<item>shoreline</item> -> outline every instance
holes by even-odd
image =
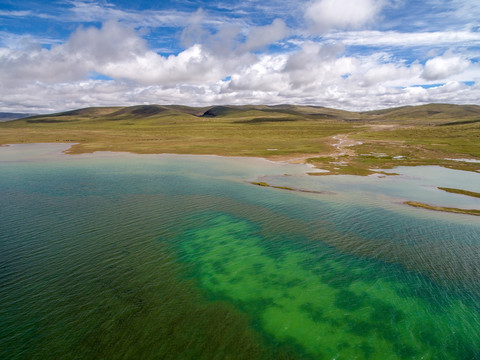
[[[233,155],[222,153],[203,153],[161,152],[147,151],[149,152],[103,150],[85,151],[70,151],[74,147],[83,143],[59,142],[34,142],[10,143],[0,144],[0,147],[8,147],[14,145],[33,145],[37,144],[46,145],[68,145],[68,147],[60,152],[65,155],[80,156],[97,154],[98,155],[104,154],[105,156],[138,155],[169,155],[223,157],[228,158],[251,159],[261,159],[269,162],[273,164],[295,164],[308,166],[311,170],[306,173],[312,176],[343,175],[368,176],[377,174],[388,176],[398,174],[385,172],[382,170],[391,170],[397,167],[406,166],[410,167],[425,166],[438,166],[454,170],[465,171],[476,173],[480,173],[480,168],[471,168],[478,163],[470,160],[463,163],[457,159],[450,158],[448,159],[443,158],[443,161],[426,161],[429,159],[400,159],[408,162],[403,164],[398,158],[394,164],[381,162],[375,167],[364,167],[359,171],[356,169],[350,169],[350,165],[358,158],[362,157],[363,154],[354,156],[343,154],[343,146],[348,147],[358,145],[363,143],[352,140],[346,143],[346,145],[333,144],[337,151],[328,154],[314,153],[283,155],[273,155],[268,156],[256,155]],[[340,157],[344,159],[339,162],[327,160],[336,160]],[[330,137],[335,140],[337,135]],[[380,156],[377,160],[383,160]],[[341,134],[345,137],[349,135]],[[443,162],[448,160],[448,164]]]
[[[315,168],[316,172],[311,172],[313,165],[305,161],[302,163],[297,161],[291,162],[285,159],[281,160],[257,156],[246,156],[210,154],[190,154],[168,153],[164,152],[160,153],[139,153],[127,151],[98,151],[78,153],[72,153],[68,151],[74,143],[13,143],[11,144],[2,144],[0,147],[7,148],[13,148],[16,146],[44,146],[45,153],[36,151],[32,153],[27,153],[18,160],[13,161],[42,161],[47,157],[49,161],[56,161],[55,154],[60,161],[69,158],[86,159],[95,157],[100,158],[122,158],[139,155],[175,157],[197,157],[235,159],[245,161],[258,161],[280,166],[284,165],[305,166],[299,170],[301,174],[314,176],[323,175],[339,175],[321,169]],[[416,201],[404,201],[401,203],[414,207],[441,212],[473,215],[480,216],[480,210],[472,209],[465,209],[436,206]],[[248,184],[301,193],[307,193],[327,195],[332,195],[337,193],[328,191],[318,191],[286,186],[273,185],[260,180],[253,181],[249,180],[245,180]],[[479,195],[473,197],[479,197],[480,193],[475,193],[470,191],[448,188],[436,187],[441,191],[455,193],[462,196],[469,195]],[[373,174],[382,175],[381,178],[389,175],[400,175],[394,172],[390,173],[381,171],[382,169],[378,169],[378,171],[372,171]],[[50,148],[52,145],[55,147],[54,151]],[[423,165],[421,164],[416,164],[415,167]],[[0,162],[11,162],[8,160]],[[285,176],[290,175],[285,172]]]
[[[1,123],[0,144],[31,143],[69,143],[65,153],[73,155],[107,151],[115,153],[209,155],[232,157],[262,158],[274,162],[297,164],[306,164],[315,169],[311,175],[370,175],[382,170],[403,166],[437,165],[452,169],[480,172],[480,150],[478,146],[479,127],[477,119],[480,109],[446,104],[432,104],[413,108],[390,108],[377,113],[351,114],[339,110],[296,105],[282,106],[241,106],[213,107],[212,116],[200,116],[196,108],[158,105],[123,107],[119,110],[110,108],[86,108],[75,111],[45,115]]]

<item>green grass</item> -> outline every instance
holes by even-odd
[[[301,116],[274,112],[263,112],[259,110],[238,111],[223,117],[199,117],[190,113],[168,108],[150,116],[141,116],[134,112],[137,108],[129,112],[124,109],[115,109],[109,114],[99,114],[97,109],[91,114],[87,115],[83,112],[46,117],[46,116],[25,119],[1,124],[0,143],[65,142],[74,142],[80,144],[72,146],[71,153],[77,153],[99,151],[128,151],[136,153],[167,153],[210,154],[256,156],[264,156],[315,153],[328,151],[328,146],[324,139],[343,131],[348,131],[342,123],[331,121],[318,122]],[[259,119],[263,121],[249,123],[253,119]]]

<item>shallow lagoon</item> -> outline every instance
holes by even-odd
[[[480,222],[478,217],[434,212],[401,204],[405,200],[478,208],[480,199],[442,192],[436,186],[456,187],[479,192],[480,174],[437,168],[400,168],[393,171],[402,175],[389,177],[307,176],[307,166],[272,163],[261,159],[229,158],[202,156],[107,154],[69,156],[60,153],[67,145],[16,145],[0,148],[0,256],[1,342],[0,359],[50,358],[221,359],[225,358],[404,359],[480,359],[479,279],[480,271]],[[321,194],[295,192],[250,185],[251,181],[325,192]]]

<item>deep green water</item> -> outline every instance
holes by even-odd
[[[438,191],[436,185],[480,191],[480,175],[438,168],[400,168],[402,176],[383,178],[367,177],[308,177],[304,166],[273,164],[258,159],[182,156],[158,156],[118,155],[68,156],[59,154],[65,145],[17,145],[0,149],[0,359],[458,359],[480,359],[480,220],[474,216],[439,213],[401,205],[403,199],[480,209],[480,200]],[[322,194],[293,192],[251,185],[248,181],[265,181],[272,184],[326,192]]]

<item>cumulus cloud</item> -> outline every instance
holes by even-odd
[[[470,61],[460,56],[456,56],[448,54],[444,54],[443,56],[439,56],[429,60],[426,62],[422,77],[427,80],[441,80],[460,73],[467,69],[470,65]]]
[[[186,45],[185,49],[174,55],[163,56],[152,50],[139,31],[116,21],[105,22],[101,27],[79,27],[65,42],[43,48],[32,43],[36,39],[30,39],[26,46],[0,47],[0,107],[4,111],[37,112],[57,111],[90,106],[129,105],[148,103],[170,104],[175,103],[197,106],[217,104],[274,104],[283,103],[310,104],[357,110],[440,101],[460,103],[476,103],[480,97],[480,86],[476,83],[469,86],[453,78],[458,73],[468,73],[469,79],[480,79],[480,71],[473,57],[462,57],[449,52],[429,60],[424,66],[419,62],[408,62],[396,58],[385,52],[369,54],[349,54],[341,44],[327,44],[316,41],[299,41],[287,52],[262,52],[257,50],[281,39],[290,31],[282,20],[274,20],[271,24],[258,27],[250,26],[247,31],[235,25],[224,26],[212,33],[207,31],[203,37]],[[426,89],[415,85],[427,84],[436,79],[446,79],[444,85]],[[110,80],[88,79],[92,73],[106,75]]]
[[[273,92],[277,93],[288,86],[288,80],[282,72],[285,66],[288,56],[286,55],[262,55],[255,63],[237,70],[235,74],[232,75],[227,87],[223,89],[223,93],[241,91]]]
[[[371,68],[363,74],[362,79],[359,83],[362,86],[371,86],[377,84],[381,84],[385,86],[393,86],[401,84],[399,83],[408,84],[412,79],[416,80],[421,72],[421,66],[418,64],[413,64],[412,66],[408,67],[392,63],[380,64],[374,68]]]
[[[283,72],[289,75],[289,82],[294,89],[321,85],[324,86],[340,80],[342,75],[353,72],[356,65],[356,60],[352,58],[340,57],[343,47],[335,46],[326,46],[313,42],[307,42],[302,45],[300,50],[290,55]]]
[[[215,34],[211,34],[204,39],[203,45],[211,51],[218,56],[223,57],[227,57],[232,54],[232,52],[236,51],[239,39],[241,35],[242,28],[235,24],[226,24],[221,27]]]
[[[307,7],[305,11],[305,17],[314,31],[321,33],[333,29],[358,29],[373,21],[382,9],[385,4],[384,0],[313,0]]]
[[[74,54],[78,57],[83,57],[89,60],[94,64],[103,64],[118,61],[124,59],[131,59],[148,51],[146,41],[139,37],[135,31],[131,28],[123,26],[115,21],[108,21],[101,28],[91,27],[85,28],[81,27],[76,31],[72,35],[64,47],[67,53]]]
[[[96,72],[118,80],[126,79],[137,83],[149,85],[154,84],[170,85],[179,82],[201,83],[223,77],[223,65],[199,44],[194,45],[176,55],[164,57],[149,49],[146,42],[131,28],[126,27],[116,22],[107,22],[99,29],[95,27],[81,28],[74,32],[66,43],[54,46],[50,49],[41,48],[33,49],[3,49],[0,53],[0,80],[5,85],[13,86],[23,81],[29,82],[36,81],[47,83],[84,80],[89,73]]]
[[[262,49],[288,36],[290,32],[290,30],[282,19],[275,19],[271,24],[263,26],[249,26],[247,36],[242,34],[242,27],[236,24],[223,24],[213,33],[205,29],[204,24],[204,14],[202,10],[198,10],[191,18],[190,23],[183,31],[181,37],[183,45],[187,46],[191,46],[195,44],[201,44],[205,47],[212,50],[219,55],[225,55],[234,51],[238,53],[243,53]]]
[[[255,27],[251,29],[245,42],[241,48],[244,51],[257,50],[269,45],[286,37],[290,32],[288,28],[285,24],[283,20],[279,19],[275,19],[270,25]]]
[[[47,83],[52,83],[68,81],[76,81],[84,79],[90,71],[102,72],[102,68],[114,62],[135,60],[138,55],[148,53],[146,42],[137,35],[134,30],[122,26],[115,22],[108,22],[99,29],[94,27],[86,28],[81,27],[74,32],[65,44],[52,45],[51,49],[39,47],[4,48],[0,55],[0,81],[11,86],[18,83],[39,81]]]
[[[151,51],[145,53],[130,60],[112,62],[99,67],[100,72],[113,78],[130,80],[140,84],[150,85],[159,84],[172,86],[181,83],[199,84],[211,82],[223,77],[225,73],[222,63],[208,52],[203,49],[201,45],[196,44],[177,55],[171,55],[168,57],[161,56]]]

